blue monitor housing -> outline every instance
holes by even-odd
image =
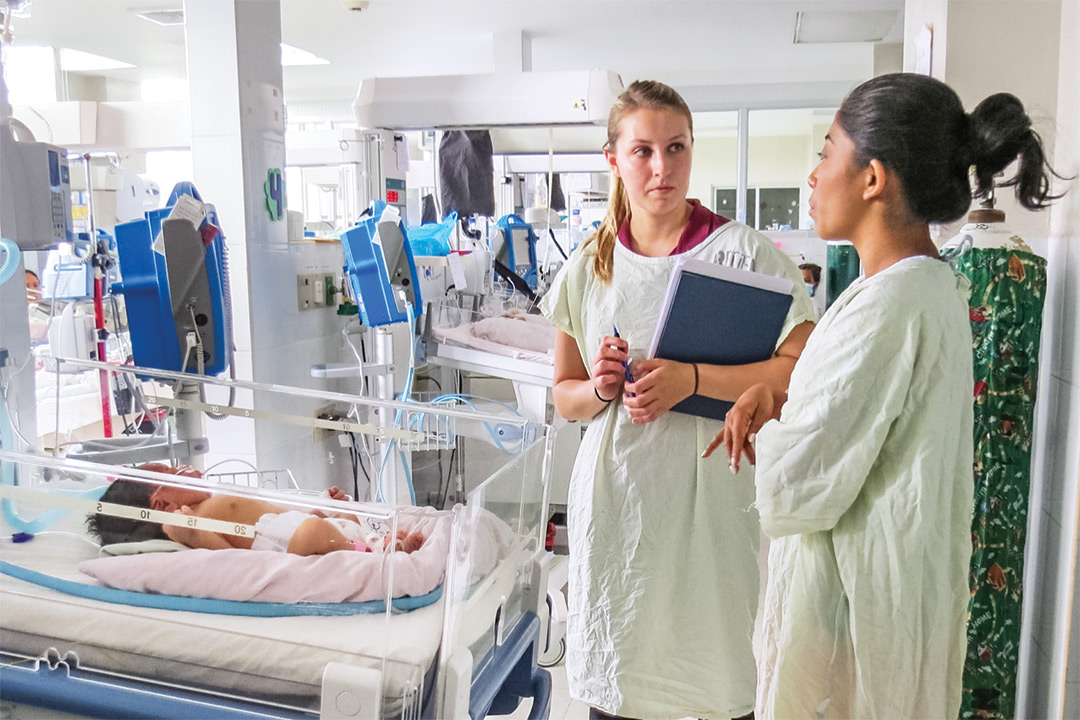
[[[534,291],[537,287],[538,279],[536,248],[537,238],[532,226],[515,214],[503,216],[496,224],[496,232],[492,239],[492,249],[497,260],[520,276]]]
[[[422,301],[412,249],[408,241],[405,227],[402,222],[380,221],[387,203],[376,200],[372,205],[370,216],[342,234],[341,239],[346,261],[345,269],[357,301],[363,324],[369,328],[408,320],[405,302],[411,303],[418,318],[422,313]]]
[[[199,364],[186,342],[188,334],[197,331],[202,341],[205,375],[218,375],[228,366],[228,345],[231,341],[226,319],[227,287],[224,240],[216,214],[209,205],[206,219],[198,229],[188,220],[168,219],[180,195],[188,195],[202,201],[192,183],[178,183],[164,208],[145,212],[145,219],[116,225],[115,232],[122,281],[111,286],[113,291],[124,295],[135,365],[144,367],[196,373]],[[160,236],[166,254],[155,251],[154,244]]]

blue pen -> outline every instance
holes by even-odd
[[[624,371],[624,379],[626,383],[633,383],[634,379],[629,367],[628,363],[624,361],[623,363]],[[620,339],[620,336],[617,327],[613,324],[613,336]],[[631,393],[631,397],[636,397],[636,393]]]

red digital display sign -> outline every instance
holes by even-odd
[[[386,190],[386,199],[388,203],[395,203],[399,202],[399,192],[396,190]]]

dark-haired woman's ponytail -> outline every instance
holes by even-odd
[[[1041,138],[1032,128],[1031,120],[1019,99],[1008,93],[998,93],[983,100],[969,115],[969,135],[976,179],[975,198],[986,198],[995,186],[994,177],[1003,171],[1015,160],[1020,159],[1015,177],[995,184],[999,187],[1015,186],[1016,198],[1024,208],[1031,210],[1043,209],[1062,195],[1051,195],[1051,176],[1065,179],[1051,168],[1046,160]]]

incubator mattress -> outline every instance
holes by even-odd
[[[139,608],[74,597],[0,575],[0,649],[37,658],[52,646],[62,655],[74,650],[81,666],[200,688],[222,689],[245,696],[266,698],[316,707],[323,670],[330,661],[384,670],[384,715],[393,715],[414,701],[439,647],[443,620],[444,601],[403,614],[318,617],[253,618]],[[0,559],[57,577],[86,583],[87,578],[76,570],[79,561],[96,557],[97,547],[71,534],[44,534],[23,545],[1,544]],[[516,567],[504,562],[481,585],[483,595],[506,596],[515,581]],[[490,623],[490,617],[472,619],[477,633]]]
[[[554,329],[543,316],[524,315],[516,318],[494,317],[453,327],[447,326],[437,326],[432,329],[433,338],[440,342],[483,351],[506,357],[551,365],[554,359]]]

